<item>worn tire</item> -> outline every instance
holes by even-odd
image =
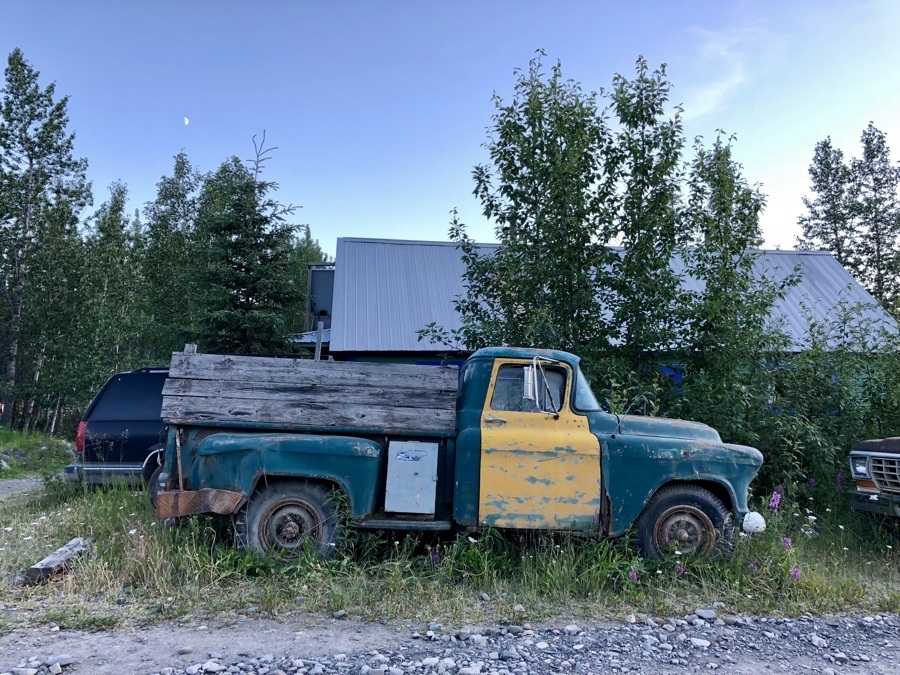
[[[333,555],[340,538],[340,528],[337,510],[332,503],[330,490],[321,484],[307,481],[290,481],[264,485],[253,494],[248,503],[235,517],[235,544],[238,549],[252,550],[288,561],[298,559],[308,541],[313,543],[320,557],[325,558]]]
[[[679,549],[683,555],[695,555],[703,557],[729,557],[733,551],[734,523],[732,514],[718,498],[706,489],[693,485],[679,485],[664,488],[657,492],[645,508],[637,522],[638,543],[643,556],[650,558],[657,558]]]
[[[157,504],[157,498],[160,491],[159,480],[160,475],[163,471],[164,466],[158,466],[152,474],[147,483],[147,489],[151,506],[155,509]]]

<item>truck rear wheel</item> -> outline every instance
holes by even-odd
[[[733,550],[733,515],[719,499],[706,489],[693,485],[680,485],[664,488],[655,495],[639,518],[637,524],[639,544],[642,554],[649,558],[658,558],[667,553],[678,551],[684,555],[695,555],[703,557],[729,557]]]
[[[248,505],[237,514],[235,522],[235,540],[237,548],[253,550],[272,555],[288,561],[298,558],[307,542],[311,542],[321,558],[333,556],[340,535],[337,511],[330,502],[330,492],[325,486],[316,483],[291,481],[275,483],[263,486],[252,495]]]

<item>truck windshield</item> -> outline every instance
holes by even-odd
[[[582,411],[598,411],[601,409],[599,404],[591,389],[589,382],[579,368],[575,380],[576,385],[575,390],[574,409]]]

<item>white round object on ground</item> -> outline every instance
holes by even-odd
[[[748,533],[760,533],[765,531],[766,527],[766,523],[764,517],[756,511],[747,513],[743,520],[742,526],[744,531]]]

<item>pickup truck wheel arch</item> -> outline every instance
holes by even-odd
[[[235,543],[238,549],[252,550],[287,560],[297,559],[308,541],[314,544],[320,557],[326,558],[333,555],[341,536],[338,510],[329,488],[325,484],[309,481],[281,481],[264,485],[252,494],[248,502],[235,516]]]
[[[658,558],[671,551],[679,550],[683,553],[708,557],[727,557],[733,552],[734,530],[733,515],[718,498],[705,488],[690,484],[667,486],[658,491],[650,501],[637,521],[638,543],[642,553],[649,558]]]
[[[158,467],[162,466],[164,457],[165,447],[163,444],[157,444],[148,448],[148,454],[142,465],[141,472],[141,476],[144,486],[152,486],[153,476]]]

